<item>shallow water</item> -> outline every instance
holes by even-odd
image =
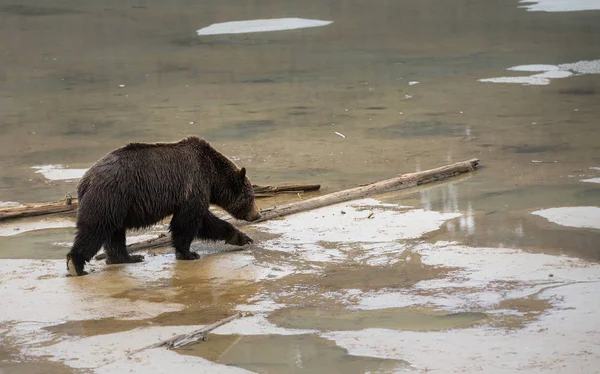
[[[328,217],[306,215],[246,230],[257,240],[249,253],[211,254],[229,247],[196,243],[195,248],[209,255],[197,263],[177,263],[168,248],[139,265],[106,267],[96,263],[90,280],[62,278],[63,259],[74,233],[72,216],[0,225],[0,259],[57,259],[41,265],[3,261],[1,282],[37,300],[23,300],[17,291],[4,290],[13,301],[0,322],[0,372],[68,372],[80,367],[102,370],[141,370],[155,360],[147,357],[120,367],[110,351],[103,365],[85,356],[78,365],[55,340],[68,347],[75,335],[97,348],[106,344],[100,336],[113,334],[127,343],[107,345],[117,352],[157,337],[132,328],[165,327],[159,333],[168,337],[172,328],[210,323],[243,308],[258,314],[256,318],[215,335],[215,341],[160,357],[185,371],[188,365],[208,365],[219,354],[228,366],[206,367],[225,371],[238,367],[259,372],[392,372],[402,369],[475,372],[472,357],[504,367],[472,345],[457,351],[439,342],[452,336],[480,347],[487,339],[508,355],[513,342],[485,329],[492,327],[523,334],[524,341],[539,339],[532,324],[542,324],[548,340],[563,333],[549,316],[560,315],[556,300],[563,290],[547,296],[538,288],[555,283],[584,294],[587,286],[570,282],[597,281],[600,246],[597,210],[600,206],[598,123],[600,90],[600,6],[597,1],[549,2],[388,1],[380,3],[356,1],[286,1],[246,2],[135,1],[82,3],[70,0],[0,2],[0,202],[44,202],[76,194],[76,177],[106,152],[132,141],[175,141],[187,135],[201,135],[247,170],[255,184],[320,183],[324,193],[472,158],[480,158],[482,170],[453,181],[377,198],[391,206],[371,201],[368,206],[327,210]],[[587,321],[590,331],[571,329],[573,355],[556,356],[570,369],[576,356],[592,367],[600,365],[600,349],[596,343],[583,344],[596,322]],[[230,27],[258,27],[254,24],[210,26],[220,23],[271,18],[270,32],[199,35]],[[32,319],[42,323],[52,337],[19,334]],[[410,350],[416,347],[442,360],[441,352],[452,352],[446,367]],[[574,294],[563,307],[573,307],[573,318],[586,318]],[[547,370],[551,348],[541,347],[535,358]],[[478,265],[488,270],[485,287],[473,280]],[[558,280],[560,270],[568,267],[590,269],[581,280],[573,269]],[[402,344],[378,344],[406,333]],[[528,359],[515,361],[519,369],[533,370]],[[259,200],[261,208],[280,203],[283,199]],[[59,302],[47,316],[36,311]],[[485,258],[501,263],[496,273]],[[458,282],[456,273],[471,281]]]

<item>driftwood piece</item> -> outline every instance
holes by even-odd
[[[0,221],[11,219],[23,218],[28,217],[76,211],[78,205],[77,200],[67,196],[65,199],[53,202],[23,205],[11,207],[0,208]]]
[[[419,172],[404,174],[397,177],[354,188],[328,194],[305,200],[261,210],[262,218],[253,222],[237,221],[233,222],[235,226],[242,226],[262,222],[276,218],[343,202],[363,198],[377,194],[394,191],[443,180],[468,172],[474,171],[478,168],[479,162],[478,158],[460,162],[437,168]],[[170,245],[170,237],[164,236],[133,244],[127,247],[130,253],[148,249],[162,247]],[[105,254],[103,253],[94,257],[98,260],[105,258]]]
[[[76,211],[78,206],[78,200],[68,196],[65,199],[54,202],[24,205],[20,206],[0,208],[0,221],[51,214],[62,213]],[[289,193],[297,193],[315,191],[320,189],[320,184],[284,184],[286,185],[272,186],[269,185],[265,186],[253,185],[256,198],[272,197],[277,195]]]
[[[253,185],[254,192],[256,197],[259,197],[264,194],[290,193],[303,192],[316,191],[320,189],[320,184],[283,184],[285,185],[273,186],[268,185],[266,186]]]
[[[164,341],[158,342],[153,344],[131,352],[131,355],[147,349],[152,349],[161,347],[165,347],[168,349],[176,349],[186,345],[206,340],[208,333],[217,328],[241,316],[240,312],[236,314],[225,318],[187,334],[181,334]]]

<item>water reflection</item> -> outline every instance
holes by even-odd
[[[430,210],[461,214],[461,216],[445,223],[438,232],[426,235],[431,241],[444,240],[458,241],[474,246],[524,248],[547,253],[574,253],[589,259],[600,259],[600,253],[597,249],[598,236],[594,229],[599,221],[597,214],[598,207],[586,205],[597,201],[599,191],[595,189],[588,193],[575,192],[580,189],[576,187],[566,195],[574,194],[585,197],[579,199],[581,206],[554,208],[536,210],[537,204],[545,204],[546,198],[557,193],[565,193],[563,189],[553,188],[517,189],[491,194],[480,194],[470,188],[471,180],[461,183],[452,183],[431,188],[424,187],[421,191],[399,198],[390,198],[385,201],[396,201]],[[554,199],[556,205],[563,205],[570,199],[564,195],[563,199]],[[522,209],[510,209],[519,205]]]

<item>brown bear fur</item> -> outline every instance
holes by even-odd
[[[199,258],[198,254],[190,251],[190,244],[196,238],[212,240],[223,240],[230,244],[241,245],[252,243],[252,239],[225,221],[218,218],[209,211],[210,203],[219,206],[236,218],[251,221],[261,218],[254,199],[254,191],[244,168],[240,169],[233,163],[204,140],[197,137],[188,137],[178,142],[149,144],[132,143],[107,154],[85,173],[78,186],[79,203],[75,241],[67,257],[67,267],[72,274],[85,275],[84,266],[104,245],[108,264],[140,262],[144,256],[128,254],[124,238],[126,230],[148,227],[171,215],[170,230],[177,259],[190,260]]]

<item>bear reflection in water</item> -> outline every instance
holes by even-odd
[[[75,241],[67,257],[67,268],[71,275],[85,275],[84,266],[104,246],[108,264],[141,262],[144,256],[128,254],[126,246],[126,230],[150,227],[171,214],[170,230],[177,260],[198,260],[199,254],[189,251],[193,239],[223,240],[229,244],[241,246],[252,242],[251,238],[225,221],[218,218],[209,211],[210,203],[219,206],[236,218],[253,222],[262,216],[256,205],[252,185],[247,177],[245,168],[239,169],[235,164],[204,140],[197,137],[188,137],[178,142],[149,144],[132,143],[107,154],[85,173],[78,186],[79,203]]]

